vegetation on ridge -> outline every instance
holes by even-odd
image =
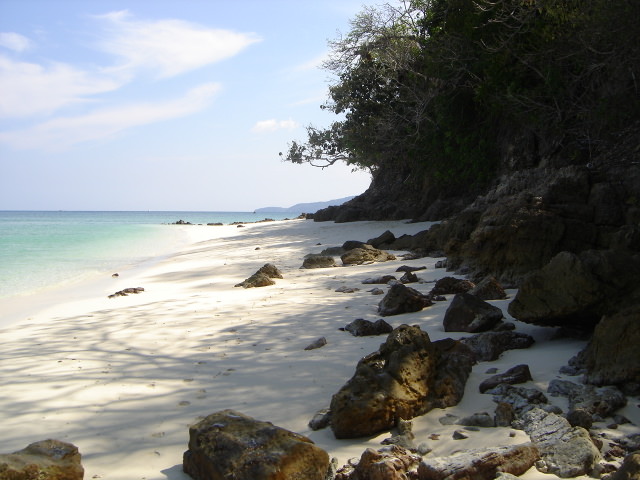
[[[290,144],[285,160],[325,167],[339,161],[374,172],[383,167],[408,166],[417,182],[421,178],[435,179],[442,188],[469,188],[485,186],[505,165],[505,139],[529,138],[540,156],[561,152],[566,161],[583,164],[618,130],[640,116],[640,40],[635,20],[640,17],[640,2],[629,0],[409,0],[376,8],[366,7],[352,22],[350,32],[331,42],[332,54],[323,66],[335,75],[328,102],[322,106],[340,117],[327,128],[307,127],[307,140]]]

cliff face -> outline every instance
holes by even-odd
[[[433,250],[444,250],[449,259],[449,268],[477,278],[492,275],[510,284],[517,284],[530,272],[546,265],[553,256],[562,251],[577,253],[592,249],[613,249],[640,253],[640,128],[631,128],[586,163],[554,154],[552,145],[541,148],[538,143],[523,139],[511,148],[505,143],[502,165],[503,175],[480,195],[473,196],[463,191],[456,197],[439,194],[425,182],[419,185],[411,184],[411,171],[378,171],[368,191],[344,205],[329,211],[319,211],[315,220],[349,221],[412,218],[422,220],[445,219],[442,223],[414,238],[413,249],[427,253]]]
[[[445,193],[435,185],[421,175],[414,172],[410,165],[396,166],[390,167],[385,165],[373,173],[370,187],[362,194],[340,206],[333,206],[317,211],[314,215],[314,221],[335,221],[339,223],[366,220],[388,220],[411,219],[426,221],[439,220],[450,216],[460,211],[476,197],[470,192],[461,191]]]

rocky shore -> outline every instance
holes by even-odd
[[[250,225],[218,238],[202,241],[134,277],[120,272],[107,291],[123,290],[121,281],[144,286],[144,295],[106,296],[57,316],[38,315],[3,333],[6,347],[2,355],[3,419],[8,455],[0,456],[0,479],[20,470],[46,472],[54,458],[76,473],[62,478],[88,478],[168,478],[176,480],[215,478],[401,479],[508,478],[636,478],[640,417],[637,310],[624,302],[635,294],[633,255],[626,260],[605,252],[555,255],[549,265],[520,283],[520,290],[494,277],[464,276],[444,267],[457,264],[441,250],[428,253],[411,246],[436,225],[400,222],[319,223],[301,220]],[[611,289],[602,273],[622,265],[624,274]],[[584,314],[602,305],[600,322]]]

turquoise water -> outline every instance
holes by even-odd
[[[0,211],[0,298],[27,293],[77,280],[84,276],[125,266],[138,264],[148,259],[168,253],[186,241],[183,230],[170,224],[180,220],[196,224],[216,223],[249,222],[261,220],[267,216],[278,221],[296,214],[233,212],[65,212]]]

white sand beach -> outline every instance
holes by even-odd
[[[168,226],[187,230],[193,243],[171,256],[81,285],[16,299],[2,306],[0,368],[0,454],[16,451],[35,441],[54,438],[75,444],[80,449],[86,479],[133,480],[189,480],[182,470],[182,456],[187,447],[189,425],[215,411],[231,408],[310,437],[342,465],[368,447],[378,448],[388,432],[371,439],[335,440],[330,429],[311,431],[307,424],[317,410],[328,406],[332,395],[352,376],[358,359],[376,350],[386,337],[355,337],[338,329],[357,318],[378,319],[376,308],[382,297],[366,292],[373,286],[360,284],[366,277],[393,274],[399,265],[428,266],[417,275],[428,282],[451,274],[435,267],[436,258],[309,270],[300,270],[304,255],[351,240],[365,241],[389,229],[397,236],[416,233],[429,227],[429,223],[383,222],[327,223],[293,220],[235,226]],[[544,390],[553,378],[564,378],[557,370],[585,345],[585,341],[552,339],[554,331],[516,322],[517,331],[531,334],[537,341],[530,349],[508,351],[495,362],[479,362],[474,368],[461,404],[446,410],[436,410],[414,420],[415,440],[429,443],[434,455],[445,455],[461,449],[528,442],[525,433],[508,428],[492,428],[470,433],[468,440],[452,440],[452,432],[460,426],[442,426],[437,419],[448,413],[460,416],[496,409],[491,396],[478,394],[478,386],[491,366],[501,372],[522,362],[530,365],[534,385]],[[445,333],[441,324],[448,300],[419,312],[385,318],[395,327],[403,323],[420,325],[433,339],[469,336],[463,333]],[[284,277],[273,286],[249,289],[233,288],[267,262],[277,265]],[[143,293],[110,299],[106,296],[128,287],[144,287]],[[619,412],[640,425],[636,401]],[[304,347],[323,335],[327,340],[325,347],[305,352]],[[515,292],[511,289],[507,300],[489,302],[505,310]],[[522,478],[557,478],[531,470]],[[426,294],[433,286],[429,282],[410,285]],[[361,289],[354,293],[339,293],[334,290],[344,285]],[[616,434],[628,433],[637,426],[621,425]],[[563,408],[562,398],[549,398]],[[433,433],[440,434],[440,440],[427,439]]]

